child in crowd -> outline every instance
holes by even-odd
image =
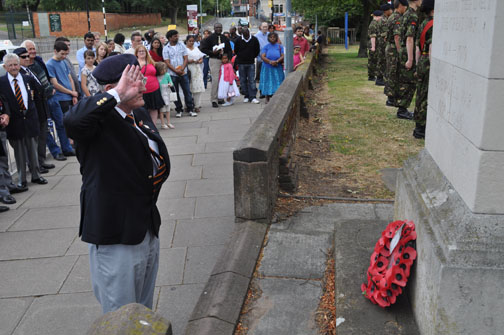
[[[85,65],[81,71],[81,86],[82,90],[86,96],[93,96],[98,93],[100,93],[100,89],[98,83],[91,73],[95,68],[94,61],[95,63],[95,53],[91,50],[87,50],[84,54],[85,61]]]
[[[170,99],[171,87],[173,87],[173,83],[171,77],[167,71],[167,65],[162,62],[156,62],[155,66],[160,87],[162,97],[165,104],[160,110],[160,114],[161,126],[162,129],[173,129],[174,127],[170,122]],[[164,122],[166,118],[166,123]]]
[[[294,55],[293,56],[293,69],[295,70],[304,63],[304,59],[300,51],[301,49],[300,45],[295,45],[293,51]]]
[[[230,106],[234,103],[234,99],[240,95],[239,90],[236,84],[236,76],[231,63],[229,63],[228,54],[223,54],[221,59],[222,63],[220,70],[219,80],[218,97],[220,99],[226,99],[226,102],[221,106]]]

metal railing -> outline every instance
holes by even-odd
[[[345,30],[344,28],[334,27],[330,27],[327,29],[327,33],[328,43],[331,44],[344,44],[345,42]],[[349,28],[348,31],[348,43],[351,45],[356,43],[356,28]]]

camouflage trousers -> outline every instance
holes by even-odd
[[[394,44],[388,44],[386,48],[386,70],[385,79],[386,77],[384,92],[386,96],[395,98],[398,94],[398,55],[397,50]]]
[[[377,46],[377,67],[376,76],[379,77],[383,77],[385,76],[386,62],[385,51],[385,47],[386,47],[384,42],[380,42]]]
[[[378,61],[377,55],[378,57],[377,51],[373,52],[372,53],[371,49],[368,49],[368,76],[371,77],[376,77],[377,75],[377,59]]]
[[[428,55],[422,55],[419,60],[417,68],[417,81],[416,104],[414,114],[414,118],[415,122],[421,125],[426,125],[427,113],[428,94],[429,84],[429,79],[430,63]]]
[[[413,97],[415,93],[417,80],[415,73],[416,70],[415,65],[415,61],[413,61],[413,65],[410,70],[406,68],[405,65],[408,59],[408,58],[405,46],[401,51],[399,55],[398,70],[398,80],[396,105],[399,107],[408,108],[411,104]]]

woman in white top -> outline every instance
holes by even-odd
[[[190,90],[193,95],[194,105],[196,114],[200,112],[201,104],[201,96],[205,89],[203,78],[203,73],[202,68],[203,58],[205,54],[201,52],[198,48],[194,46],[195,41],[195,37],[192,35],[188,35],[186,41],[186,45],[188,52],[188,68],[190,72]]]

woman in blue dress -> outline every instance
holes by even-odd
[[[283,63],[284,57],[284,51],[282,46],[278,42],[278,33],[273,32],[268,35],[268,43],[261,51],[261,57],[263,61],[263,64],[261,68],[260,81],[259,89],[262,95],[266,95],[266,103],[268,103],[271,97],[277,90],[283,81],[284,79]]]

